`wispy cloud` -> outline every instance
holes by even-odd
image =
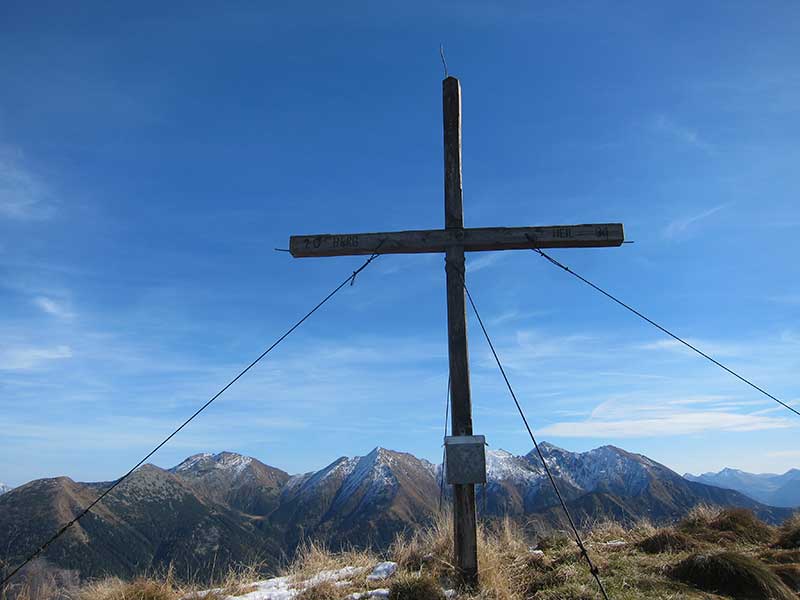
[[[71,319],[75,316],[64,304],[51,298],[44,296],[38,296],[32,299],[35,306],[36,306],[44,312],[55,317],[66,320]]]
[[[53,207],[49,190],[38,177],[23,165],[18,153],[12,152],[6,149],[0,148],[0,218],[5,218],[19,220],[36,220],[48,218],[53,214]]]
[[[689,228],[726,208],[729,204],[722,204],[696,214],[676,219],[672,221],[664,228],[663,235],[667,238],[673,238],[686,232]]]
[[[709,152],[713,151],[713,146],[708,142],[695,130],[679,123],[664,114],[656,116],[654,120],[652,126],[655,131],[683,144],[699,149],[705,152]]]
[[[501,259],[509,253],[497,252],[487,253],[476,258],[468,257],[466,267],[466,271],[469,273],[473,273],[492,266],[499,262]]]
[[[704,352],[713,356],[739,356],[747,353],[748,348],[736,344],[690,338],[684,338],[686,342]],[[637,347],[642,350],[657,351],[665,351],[684,354],[695,354],[692,350],[685,345],[673,339],[662,339],[655,341],[641,344]]]
[[[784,451],[775,451],[767,452],[765,456],[776,458],[784,457],[789,458],[800,458],[800,450],[786,450]]]
[[[786,428],[792,425],[784,419],[761,416],[754,416],[735,413],[703,412],[685,412],[670,415],[648,418],[600,421],[590,419],[582,422],[565,422],[553,424],[541,430],[540,434],[567,437],[604,438],[614,437],[621,438],[634,438],[694,434],[712,431],[721,431],[744,432]]]
[[[657,436],[685,435],[714,431],[745,432],[788,428],[797,425],[785,418],[766,416],[757,412],[749,413],[735,410],[749,404],[740,402],[730,402],[726,396],[700,396],[671,400],[645,399],[632,397],[609,400],[598,404],[588,418],[578,421],[561,421],[543,428],[540,433],[546,435],[569,437],[608,438],[635,438]]]
[[[28,370],[38,368],[51,361],[71,358],[73,355],[71,348],[65,345],[47,347],[18,347],[6,348],[0,351],[0,370]]]
[[[499,314],[495,317],[490,318],[488,321],[491,325],[496,326],[516,321],[548,316],[552,315],[553,311],[549,310],[523,311],[513,309]]]

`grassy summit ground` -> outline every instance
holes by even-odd
[[[629,530],[612,523],[597,523],[586,532],[587,546],[611,598],[617,600],[642,599],[800,599],[800,518],[793,518],[779,528],[767,526],[744,509],[719,510],[699,508],[673,527],[659,529],[645,523]],[[176,582],[170,575],[128,582],[112,579],[96,581],[70,590],[16,588],[14,596],[20,600],[40,600],[57,597],[79,600],[158,600],[243,598],[249,600],[296,598],[300,600],[339,600],[372,591],[375,598],[387,597],[391,600],[435,600],[444,598],[444,590],[454,589],[454,571],[450,561],[452,538],[449,518],[445,515],[429,528],[398,539],[387,554],[379,556],[366,552],[331,553],[315,544],[306,545],[276,583],[275,596],[258,582],[257,570],[247,569],[232,573],[210,593]],[[479,550],[481,588],[448,595],[463,600],[587,600],[601,597],[576,544],[564,533],[531,540],[510,520],[485,525],[480,531]],[[398,571],[389,579],[369,582],[366,576],[379,560],[396,561]],[[345,567],[352,567],[336,581],[318,577],[321,572],[334,572]]]

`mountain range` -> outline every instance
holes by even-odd
[[[235,564],[261,560],[273,570],[305,539],[321,539],[333,548],[346,546],[386,548],[397,534],[428,523],[439,509],[441,467],[407,453],[377,448],[364,457],[341,457],[321,470],[294,476],[252,458],[229,452],[193,455],[169,470],[147,464],[136,471],[47,550],[45,559],[55,567],[79,571],[82,576],[116,575],[124,578],[171,566],[179,577],[209,579]],[[656,523],[674,521],[699,503],[750,508],[765,521],[780,522],[792,511],[768,506],[737,491],[688,480],[649,458],[610,446],[576,454],[546,443],[539,444],[565,499],[578,523],[605,517],[628,523],[647,518]],[[0,563],[16,564],[96,497],[110,482],[80,483],[64,477],[35,480],[0,496],[0,538],[6,551]],[[534,532],[565,527],[565,520],[536,453],[516,457],[506,451],[487,451],[487,485],[478,487],[479,516],[484,520],[508,514]]]
[[[0,482],[0,495],[1,495],[9,491],[11,491],[12,488],[4,483]]]
[[[735,490],[763,503],[778,507],[795,507],[800,506],[800,470],[792,469],[782,474],[754,474],[735,469],[726,468],[716,473],[710,472],[695,476],[688,473],[683,476],[688,480],[714,486]]]

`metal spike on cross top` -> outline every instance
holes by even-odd
[[[465,228],[463,218],[461,151],[461,90],[459,80],[451,76],[443,79],[444,189],[445,229],[390,232],[301,235],[290,237],[290,252],[294,258],[356,255],[445,252],[449,362],[452,412],[451,433],[446,443],[447,465],[456,456],[474,456],[476,461],[483,462],[480,472],[475,476],[476,469],[460,469],[462,475],[448,472],[448,481],[453,487],[455,563],[463,584],[476,585],[478,573],[476,516],[474,484],[486,481],[482,436],[473,436],[465,303],[465,252],[503,250],[555,248],[616,247],[624,243],[623,225],[619,223],[518,227]],[[475,449],[480,444],[480,452],[464,452],[465,447]],[[473,476],[462,476],[472,470]]]

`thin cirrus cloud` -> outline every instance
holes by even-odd
[[[625,438],[638,438],[656,436],[688,435],[714,431],[743,432],[782,429],[794,426],[787,418],[767,416],[759,413],[735,412],[731,409],[740,407],[728,401],[726,397],[714,395],[701,395],[696,397],[667,401],[656,399],[648,401],[633,397],[613,399],[600,403],[585,420],[563,421],[552,424],[542,429],[540,434],[567,437],[600,438],[608,437]]]
[[[0,148],[0,218],[26,221],[46,219],[53,215],[53,206],[50,200],[51,195],[46,185],[19,161],[17,154]]]
[[[503,259],[503,257],[507,255],[507,253],[497,252],[488,253],[473,259],[471,256],[467,261],[466,268],[466,273],[473,273],[493,266]]]
[[[33,299],[34,305],[47,314],[62,319],[72,319],[75,315],[62,303],[46,296],[38,296]]]
[[[738,356],[747,355],[748,348],[740,344],[702,340],[687,338],[686,342],[704,352],[713,356]],[[637,347],[642,350],[653,351],[664,351],[689,355],[694,353],[691,349],[684,344],[674,339],[662,339],[655,341],[641,344]]]
[[[695,130],[677,122],[673,119],[663,114],[657,116],[653,121],[652,127],[656,132],[682,144],[707,152],[713,152],[714,146],[706,140]]]
[[[71,348],[66,345],[57,345],[46,347],[14,347],[6,348],[0,352],[0,370],[7,370],[11,371],[22,370],[30,370],[42,367],[51,362],[71,358],[73,355]]]
[[[663,235],[669,239],[674,238],[685,233],[700,222],[707,219],[717,213],[726,208],[729,204],[722,204],[696,214],[676,219],[672,221],[664,228]]]
[[[597,420],[591,419],[578,422],[561,422],[550,425],[539,431],[543,435],[583,438],[639,438],[643,437],[685,435],[716,431],[746,432],[787,428],[792,426],[784,419],[771,417],[719,412],[688,411],[648,418],[637,418],[614,420]]]

